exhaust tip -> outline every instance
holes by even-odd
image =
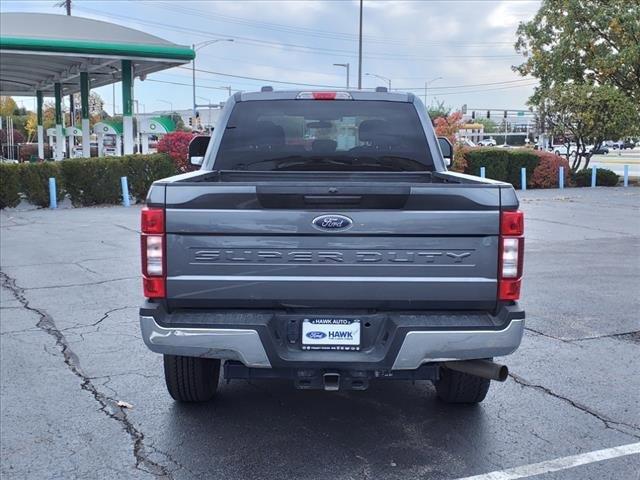
[[[500,365],[500,367],[497,372],[497,376],[496,380],[502,382],[506,381],[509,375],[509,371],[507,366],[505,365]]]

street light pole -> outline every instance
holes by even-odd
[[[349,78],[350,80],[350,64],[348,63],[335,63],[332,65],[346,68],[346,86],[347,90],[349,89],[350,85]]]
[[[424,102],[426,108],[427,106],[427,95],[428,85],[434,82],[443,78],[444,77],[437,77],[425,82],[424,95]]]
[[[196,110],[196,75],[195,58],[195,54],[192,60],[192,96],[193,104],[192,115],[195,119],[197,113]],[[201,42],[197,44],[192,44],[192,48],[194,53],[203,48],[209,45],[220,42],[224,41],[233,43],[234,39],[228,38],[226,39],[217,39]]]
[[[358,68],[358,90],[362,89],[362,39],[363,17],[363,0],[360,0],[359,21],[359,45]]]
[[[380,75],[369,73],[365,73],[366,76],[370,76],[378,78],[388,83],[388,90],[391,91],[391,79],[388,78]]]

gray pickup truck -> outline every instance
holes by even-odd
[[[449,141],[437,138],[423,104],[413,95],[385,91],[279,92],[265,86],[260,93],[236,93],[226,104],[212,137],[195,137],[190,146],[191,163],[201,165],[200,170],[153,182],[142,213],[141,238],[143,284],[146,300],[140,310],[142,337],[152,351],[163,354],[166,383],[171,396],[178,401],[207,401],[215,395],[222,367],[224,379],[290,379],[298,389],[366,389],[371,381],[426,380],[434,383],[439,399],[455,403],[478,403],[485,398],[491,380],[505,381],[508,368],[493,362],[493,357],[508,355],[519,347],[524,327],[524,312],[518,305],[523,262],[523,218],[514,189],[509,184],[446,171],[453,152]]]

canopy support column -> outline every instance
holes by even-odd
[[[43,115],[43,95],[41,90],[36,91],[37,107],[37,131],[38,153],[38,159],[44,159],[44,138]]]
[[[81,105],[82,121],[81,127],[82,131],[82,147],[83,157],[89,158],[91,153],[90,148],[90,132],[89,109],[89,93],[90,89],[89,76],[88,72],[80,72]]]
[[[133,77],[132,64],[130,60],[122,60],[122,87],[123,109],[123,126],[124,154],[132,154],[134,150],[133,119],[132,115],[133,95]]]
[[[62,160],[64,157],[65,138],[63,133],[62,116],[63,118],[62,107],[62,89],[60,83],[54,83],[55,105],[55,121],[56,135],[55,156],[55,160]]]

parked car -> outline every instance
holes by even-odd
[[[554,144],[550,147],[549,151],[551,151],[557,155],[564,156],[569,156],[574,155],[577,151],[577,145],[570,143],[572,144]]]
[[[485,147],[490,146],[488,147],[496,146],[497,143],[494,138],[490,137],[490,138],[486,139],[488,138],[483,139],[478,142],[478,146],[483,146]]]
[[[619,149],[621,150],[630,149],[634,149],[636,144],[633,140],[629,139],[625,140],[620,140],[612,143],[611,147],[615,150]]]
[[[595,145],[589,145],[586,147],[586,151],[595,154],[608,154],[609,152],[609,148],[603,144],[596,150],[594,150]]]
[[[215,395],[221,370],[224,379],[290,379],[299,389],[365,390],[371,381],[395,379],[432,381],[441,400],[453,403],[478,403],[484,399],[491,380],[505,380],[509,370],[490,359],[512,353],[520,344],[524,327],[524,312],[518,303],[522,273],[524,220],[512,185],[447,171],[444,159],[451,159],[454,150],[446,138],[437,139],[426,110],[414,95],[382,92],[275,92],[269,88],[257,93],[236,93],[225,105],[212,147],[207,136],[196,136],[190,144],[189,158],[202,169],[154,182],[148,194],[141,222],[142,273],[145,301],[139,310],[142,338],[151,350],[164,355],[165,382],[172,397],[179,401],[207,401]],[[321,123],[327,128],[306,147],[300,141],[310,127]]]

